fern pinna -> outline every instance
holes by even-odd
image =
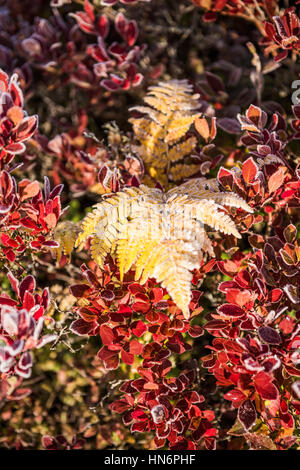
[[[140,145],[134,145],[133,149],[145,163],[146,169],[150,176],[166,184],[169,179],[176,181],[192,176],[199,171],[199,165],[181,163],[184,157],[191,155],[198,141],[194,135],[186,136],[195,121],[201,114],[196,112],[199,107],[198,94],[192,94],[192,86],[185,80],[173,80],[166,82],[161,82],[156,86],[149,87],[148,94],[143,98],[147,106],[137,106],[130,109],[144,115],[141,117],[128,119],[133,125],[134,134]]]
[[[205,251],[212,256],[214,255],[211,241],[206,232],[204,224],[223,233],[241,238],[234,222],[226,212],[224,206],[238,208],[252,213],[250,206],[241,198],[235,194],[219,190],[217,181],[198,178],[187,182],[165,193],[159,189],[145,186],[127,188],[115,194],[104,197],[84,219],[82,225],[82,231],[77,238],[76,246],[83,246],[90,236],[92,258],[102,267],[108,252],[116,256],[121,280],[126,272],[135,266],[135,277],[142,285],[149,278],[155,278],[166,290],[183,313],[185,318],[189,318],[189,305],[191,298],[191,290],[192,270],[199,268]]]

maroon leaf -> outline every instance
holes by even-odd
[[[115,295],[113,291],[109,289],[106,289],[101,292],[101,298],[107,301],[112,301],[115,297]]]
[[[42,437],[42,445],[48,450],[57,450],[58,448],[57,442],[55,438],[51,436],[47,435],[46,435]]]
[[[83,319],[76,319],[70,326],[70,330],[74,333],[80,336],[84,336],[87,335],[92,332],[93,328],[93,323],[84,321]]]
[[[24,278],[19,287],[20,298],[23,300],[26,291],[31,292],[32,292],[36,289],[35,288],[36,285],[34,277],[30,275],[25,278]]]
[[[245,314],[244,310],[240,307],[234,304],[224,304],[218,308],[218,313],[219,313],[225,316],[234,317],[240,317],[244,315]]]
[[[90,289],[90,286],[86,284],[76,284],[69,287],[70,292],[74,297],[79,298],[84,297],[85,293]]]
[[[245,430],[249,430],[255,423],[257,417],[255,408],[251,400],[247,400],[239,407],[238,414],[238,418],[242,425],[244,426]]]
[[[203,328],[197,325],[191,325],[188,332],[190,336],[194,338],[199,337],[202,335],[203,335],[204,332]]]

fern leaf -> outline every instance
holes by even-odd
[[[121,281],[128,270],[135,267],[135,279],[141,283],[153,277],[164,287],[187,319],[190,313],[188,308],[191,298],[191,288],[192,270],[199,268],[204,253],[214,256],[212,244],[205,230],[205,224],[225,234],[231,234],[240,238],[237,228],[223,205],[237,207],[249,212],[253,211],[243,200],[233,193],[221,192],[216,181],[200,178],[192,180],[165,193],[160,190],[142,185],[138,188],[130,187],[104,199],[101,203],[97,204],[92,212],[88,214],[82,223],[82,231],[77,238],[76,245],[81,244],[91,237],[91,253],[94,260],[102,267],[108,252],[116,257],[120,272]]]
[[[53,250],[53,254],[56,254],[57,261],[60,262],[62,255],[66,255],[68,261],[70,261],[71,254],[75,244],[76,239],[80,231],[80,229],[76,223],[69,221],[64,221],[59,223],[56,228],[54,232],[54,240],[58,242],[59,246],[57,249]]]
[[[177,181],[188,178],[189,177],[193,175],[198,171],[199,171],[199,165],[191,164],[190,165],[184,164],[178,164],[173,166],[170,170],[170,179],[173,181]]]
[[[132,118],[128,121],[132,123],[135,137],[139,144],[133,146],[133,150],[137,152],[145,164],[146,170],[150,175],[150,168],[159,170],[158,174],[160,176],[162,169],[167,176],[173,179],[171,171],[173,162],[177,162],[190,155],[194,150],[198,139],[186,135],[195,121],[201,115],[195,111],[199,109],[198,94],[192,94],[192,86],[188,84],[186,80],[173,80],[168,82],[161,82],[156,86],[149,87],[148,93],[144,99],[146,106],[138,106],[131,109],[144,115],[143,117]],[[199,167],[194,165],[190,167],[194,174],[199,171]]]
[[[208,180],[205,178],[195,178],[184,183],[178,188],[171,189],[168,193],[169,195],[176,194],[184,194],[188,196],[193,200],[200,200],[209,199],[214,201],[218,204],[225,205],[225,206],[239,208],[251,213],[253,212],[252,208],[246,203],[244,199],[232,192],[224,192],[220,191],[218,183],[216,179],[212,179]]]

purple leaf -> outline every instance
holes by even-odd
[[[217,118],[217,123],[218,127],[219,127],[226,132],[232,134],[240,134],[241,132],[241,126],[238,120],[237,119],[229,118],[219,118],[218,120]]]
[[[271,344],[280,344],[282,341],[280,335],[272,328],[267,326],[263,326],[258,329],[258,334],[261,339],[266,343]]]

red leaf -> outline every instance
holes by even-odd
[[[4,248],[3,251],[6,257],[10,262],[14,262],[15,258],[16,257],[14,252],[10,249]]]
[[[230,303],[232,303],[242,307],[252,300],[252,295],[250,291],[246,290],[241,290],[236,288],[232,288],[227,290],[226,295],[226,300]]]
[[[138,422],[134,423],[131,427],[131,432],[145,432],[147,428],[147,422],[145,421],[141,422]]]
[[[114,370],[118,368],[119,364],[119,353],[115,351],[110,351],[105,345],[98,353],[97,355],[103,362],[106,369],[110,370]]]
[[[46,435],[42,437],[42,445],[48,450],[57,450],[58,447],[56,439],[54,437],[47,435]]]
[[[134,355],[123,350],[121,352],[121,358],[123,362],[127,364],[132,365],[134,361]]]
[[[163,297],[163,289],[161,288],[154,288],[151,290],[150,297],[151,302],[156,304],[156,303],[161,301]]]
[[[138,337],[142,336],[145,331],[147,331],[147,327],[145,325],[142,321],[138,321],[136,325],[134,326],[132,326],[132,331],[134,335]]]
[[[274,384],[272,382],[273,379],[265,372],[261,371],[254,377],[254,381],[255,387],[257,391],[262,398],[266,400],[275,400],[278,396],[278,390]]]
[[[244,394],[244,393],[237,389],[233,389],[225,394],[224,397],[224,398],[233,402],[233,404],[240,405],[240,403],[244,401],[246,397]]]
[[[113,332],[111,328],[106,325],[101,325],[100,328],[100,334],[103,344],[107,345],[111,345],[115,337]]]
[[[93,5],[87,0],[85,0],[84,3],[84,9],[86,13],[87,13],[91,20],[92,21],[94,21],[95,20],[94,9]]]
[[[130,348],[129,346],[130,353],[136,355],[140,355],[143,349],[143,346],[138,340],[134,339],[130,342]]]
[[[215,259],[213,259],[211,260],[201,267],[201,271],[204,271],[202,272],[207,273],[211,271],[214,267],[216,263]]]
[[[10,272],[7,275],[8,278],[11,285],[11,286],[19,298],[19,282],[17,278]]]
[[[276,303],[281,299],[282,295],[283,294],[281,289],[277,288],[275,288],[270,292],[268,297],[269,297],[271,302],[274,303]]]
[[[130,285],[129,284],[128,290],[134,295],[138,293],[145,293],[146,291],[144,287],[139,284],[135,283],[134,283]]]
[[[19,289],[21,301],[24,297],[26,291],[32,292],[35,290],[36,284],[35,280],[32,275],[27,275],[20,284]]]
[[[126,29],[126,33],[124,38],[129,46],[133,46],[135,43],[138,36],[138,29],[136,21],[132,20],[133,21],[128,22]]]
[[[206,330],[211,331],[227,328],[228,326],[227,322],[222,321],[218,320],[212,320],[205,324],[204,327]]]
[[[106,15],[100,15],[97,21],[97,28],[102,38],[105,39],[109,31],[109,21]]]
[[[147,313],[149,311],[150,307],[150,303],[142,302],[135,302],[132,306],[132,310],[139,313]]]
[[[27,140],[33,135],[37,128],[38,124],[38,117],[36,116],[31,116],[23,119],[23,120],[18,126],[16,130],[16,141],[18,142],[22,141]]]
[[[118,13],[115,18],[115,28],[120,35],[123,36],[126,25],[127,22],[125,17],[122,13]]]
[[[5,147],[5,150],[7,153],[16,154],[24,152],[26,149],[25,145],[24,144],[19,142],[20,143],[15,142],[17,143],[13,143]]]
[[[1,69],[0,70],[0,91],[2,92],[6,92],[8,88],[9,78],[7,74]]]
[[[128,410],[132,406],[124,399],[120,399],[122,400],[118,400],[109,405],[109,408],[113,411],[117,412],[118,413],[123,413]]]

